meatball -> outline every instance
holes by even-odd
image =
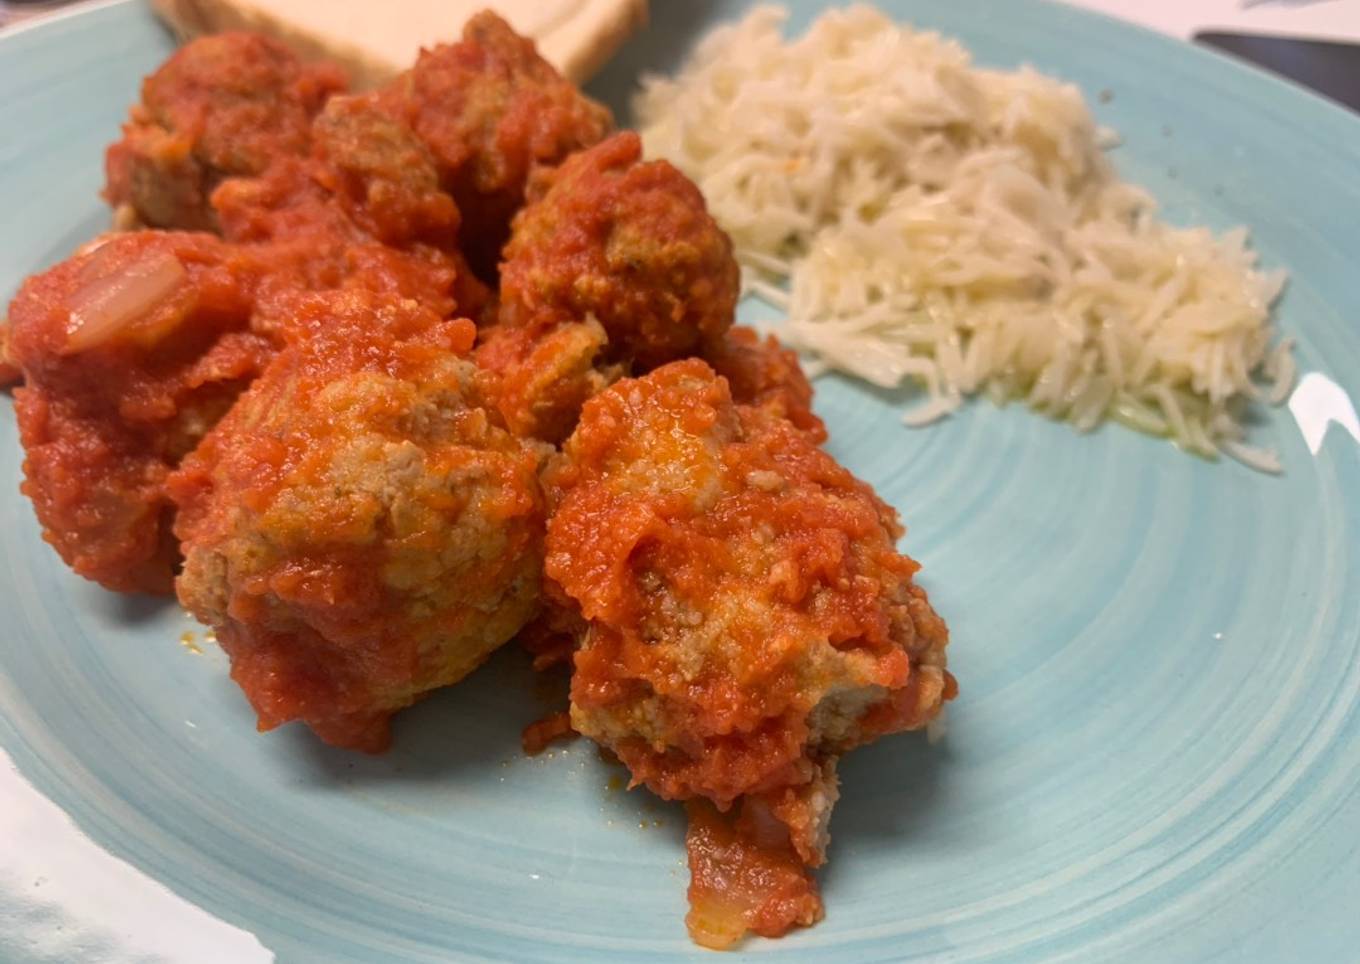
[[[263,730],[301,719],[329,744],[375,752],[388,745],[390,716],[431,690],[460,680],[517,631],[537,610],[541,577],[544,504],[537,476],[544,449],[510,435],[476,402],[474,366],[465,357],[476,334],[471,321],[447,321],[413,301],[358,290],[297,297],[282,326],[285,348],[169,481],[186,562],[176,587],[183,605],[214,628]]]
[[[458,261],[439,250],[422,245],[400,248],[382,244],[367,234],[351,218],[338,198],[317,180],[318,167],[311,161],[290,159],[273,165],[264,176],[227,180],[214,194],[214,205],[220,215],[223,234],[242,249],[267,252],[270,267],[268,289],[275,291],[363,288],[416,299],[442,315],[473,312],[486,305],[485,290],[477,283],[468,291]]]
[[[584,402],[622,375],[621,366],[604,363],[602,357],[607,341],[602,327],[592,318],[579,323],[563,323],[546,330],[497,326],[489,329],[477,351],[477,363],[485,375],[485,395],[491,400],[512,433],[559,445],[571,432]]]
[[[610,360],[630,360],[642,371],[691,354],[721,339],[733,320],[739,285],[739,273],[730,242],[709,215],[698,187],[664,160],[640,163],[641,145],[636,133],[624,132],[574,156],[535,183],[528,205],[517,215],[501,269],[501,324],[522,327],[595,317],[608,335]]]
[[[738,336],[726,337],[735,309],[739,275],[728,240],[712,220],[696,187],[665,162],[639,163],[640,145],[635,134],[624,132],[574,156],[532,185],[530,203],[517,215],[502,266],[498,324],[486,332],[478,361],[497,381],[490,391],[511,430],[557,444],[571,432],[584,401],[630,369],[639,371],[704,350],[728,370],[741,389],[797,419],[810,430],[822,431],[809,406],[811,392],[793,356]]]
[[[582,621],[570,692],[573,728],[613,751],[640,782],[667,799],[707,799],[720,811],[739,805],[730,831],[759,859],[819,864],[835,781],[827,765],[841,753],[888,733],[924,727],[956,690],[944,664],[948,630],[912,577],[919,566],[894,548],[902,529],[893,510],[818,447],[816,438],[766,406],[735,405],[727,382],[698,358],[666,365],[641,378],[621,380],[586,403],[578,425],[545,477],[551,506],[545,569],[550,597],[574,607]],[[748,899],[734,894],[725,906],[742,907],[741,926],[777,932],[807,920],[810,889],[781,912],[774,905],[789,895],[778,888]],[[751,880],[775,880],[756,866]]]
[[[454,280],[450,289],[457,311],[464,316],[489,322],[494,313],[493,294],[474,274],[464,256],[459,235],[461,215],[452,197],[441,188],[439,170],[431,153],[406,122],[383,110],[375,94],[358,97],[333,97],[313,124],[313,152],[319,163],[312,177],[341,203],[350,221],[377,242],[448,266]]]
[[[461,42],[422,51],[415,65],[381,93],[382,100],[395,115],[405,120],[428,146],[440,170],[443,186],[452,194],[462,214],[464,247],[473,266],[486,281],[494,278],[497,261],[514,213],[524,202],[525,183],[534,164],[558,164],[570,153],[600,141],[613,126],[607,109],[588,98],[538,55],[531,41],[516,34],[505,21],[488,11],[472,17],[464,27]]]
[[[442,247],[455,247],[460,214],[453,198],[440,188],[439,173],[430,151],[405,122],[383,111],[374,94],[331,98],[312,126],[314,154],[322,160],[317,178],[344,203],[351,218],[377,240],[390,245],[404,245],[423,240]]]
[[[253,252],[230,248],[209,235],[142,233],[113,236],[102,244],[27,280],[11,305],[9,358],[25,379],[14,395],[20,435],[25,451],[23,492],[32,500],[47,540],[77,573],[117,591],[169,592],[178,554],[170,530],[172,507],[163,489],[166,475],[226,410],[273,353],[272,340],[249,327],[255,292],[267,267]]]
[[[400,278],[394,292],[421,300],[442,315],[458,314],[479,318],[491,311],[491,294],[469,269],[458,245],[459,212],[451,197],[440,188],[432,157],[406,124],[381,110],[372,96],[333,96],[312,127],[312,153],[308,156],[281,156],[260,176],[226,179],[210,199],[223,235],[236,242],[285,244],[305,250],[310,287],[375,286],[373,266],[379,267],[385,284]]]
[[[150,226],[209,230],[217,223],[208,199],[217,183],[230,176],[262,174],[278,155],[301,155],[308,149],[310,122],[330,94],[345,87],[340,69],[330,65],[302,65],[284,46],[259,34],[227,33],[198,39],[180,49],[143,83],[142,103],[133,108],[121,140],[110,147],[106,159],[106,199],[117,207],[126,207],[138,221]]]
[[[807,781],[812,761],[897,730],[923,726],[938,712],[950,684],[945,668],[946,628],[911,577],[919,566],[893,547],[902,530],[893,511],[792,424],[761,409],[733,404],[727,384],[700,360],[686,360],[616,384],[586,404],[580,423],[547,478],[555,507],[547,536],[547,574],[577,606],[590,627],[576,656],[571,710],[577,728],[613,749],[640,780],[666,798],[707,797],[725,807],[738,796]]]
[[[813,390],[799,363],[797,353],[783,347],[772,334],[762,340],[754,330],[739,326],[729,330],[722,339],[709,347],[704,356],[716,372],[727,380],[735,403],[763,407],[775,415],[787,419],[820,442],[827,439],[825,425],[811,409]]]

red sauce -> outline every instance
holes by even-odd
[[[711,803],[697,799],[685,804],[689,822],[686,841],[691,878],[688,894],[690,909],[685,920],[692,940],[711,949],[727,949],[749,931],[770,938],[780,937],[796,926],[811,926],[823,917],[823,906],[814,880],[791,843],[754,824],[751,815],[745,810],[720,813]]]
[[[143,223],[160,228],[212,229],[216,219],[208,201],[213,190],[225,177],[260,174],[279,157],[306,153],[311,119],[330,95],[346,86],[341,70],[330,64],[303,65],[281,44],[259,34],[233,32],[206,37],[181,48],[142,84],[142,103],[133,109],[120,141],[108,148],[106,197],[113,205],[129,205]]]
[[[478,364],[486,376],[486,391],[509,428],[516,434],[558,444],[572,431],[584,402],[618,376],[618,367],[603,364],[601,357],[606,337],[598,324],[591,322],[567,323],[543,328],[496,326],[486,331],[477,353]]]
[[[11,356],[25,374],[25,385],[14,392],[20,435],[26,451],[23,490],[33,501],[46,538],[78,573],[118,591],[169,592],[178,554],[170,530],[172,510],[163,488],[165,476],[263,367],[274,350],[271,339],[249,329],[250,312],[265,266],[249,253],[233,250],[208,235],[117,235],[97,249],[27,280],[10,308]],[[73,355],[67,347],[86,290],[129,272],[138,262],[172,256],[184,269],[184,280],[103,342]]]
[[[942,658],[948,631],[911,579],[919,566],[895,548],[900,529],[893,511],[817,446],[813,436],[760,408],[733,405],[727,384],[697,359],[668,365],[643,378],[621,381],[586,404],[580,423],[546,480],[556,509],[549,523],[547,569],[553,589],[572,601],[590,628],[573,664],[572,702],[578,729],[610,745],[638,780],[669,799],[704,796],[725,805],[740,796],[807,781],[812,748],[835,753],[894,730],[922,726],[938,712],[947,688]],[[875,687],[885,694],[835,738],[811,732],[810,713],[832,690]]]
[[[536,755],[544,750],[550,744],[556,741],[571,739],[577,735],[571,726],[570,715],[566,710],[551,714],[527,726],[522,733],[522,748],[527,755]]]
[[[365,292],[345,292],[295,298],[283,329],[286,347],[167,483],[180,512],[174,533],[183,541],[186,562],[178,583],[180,598],[198,617],[218,627],[218,638],[232,660],[232,675],[256,708],[262,730],[299,718],[327,742],[373,752],[387,746],[387,718],[431,689],[458,680],[516,632],[537,608],[543,510],[536,474],[541,453],[495,426],[469,396],[471,366],[458,358],[470,349],[476,332],[470,320],[444,320],[413,302]]]
[[[641,162],[641,143],[636,133],[625,131],[571,157],[537,186],[539,192],[515,219],[514,232],[503,254],[501,324],[518,327],[595,318],[608,336],[608,360],[633,362],[640,371],[695,353],[730,327],[737,298],[739,276],[729,240],[708,214],[699,188],[666,161]]]
[[[783,347],[772,334],[762,340],[753,329],[734,326],[724,337],[706,350],[704,357],[717,373],[727,379],[734,402],[766,408],[770,413],[787,419],[819,441],[825,441],[827,434],[823,421],[812,411],[813,390],[798,361],[796,353]]]
[[[475,16],[465,25],[461,41],[422,50],[414,66],[379,94],[391,114],[404,120],[428,147],[438,167],[441,183],[454,199],[464,219],[463,245],[469,260],[482,278],[493,279],[513,214],[521,205],[532,164],[556,165],[570,153],[603,138],[612,125],[607,110],[586,98],[538,55],[532,42],[518,35],[500,18],[488,11]]]

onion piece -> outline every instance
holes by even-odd
[[[63,354],[79,353],[107,342],[160,309],[167,306],[188,280],[187,272],[177,258],[164,250],[147,255],[119,272],[94,279],[75,292],[70,299],[70,311]]]

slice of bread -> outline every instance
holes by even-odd
[[[155,10],[183,38],[232,29],[261,31],[283,41],[305,58],[334,60],[348,69],[355,89],[375,87],[413,64],[420,48],[458,39],[465,20],[488,6],[505,18],[518,32],[533,39],[542,55],[574,82],[582,83],[609,58],[621,43],[646,22],[647,0],[151,0]]]

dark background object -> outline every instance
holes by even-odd
[[[1356,111],[1360,111],[1360,44],[1281,37],[1277,36],[1218,32],[1201,32],[1194,36],[1195,41],[1217,49],[1300,83]]]

